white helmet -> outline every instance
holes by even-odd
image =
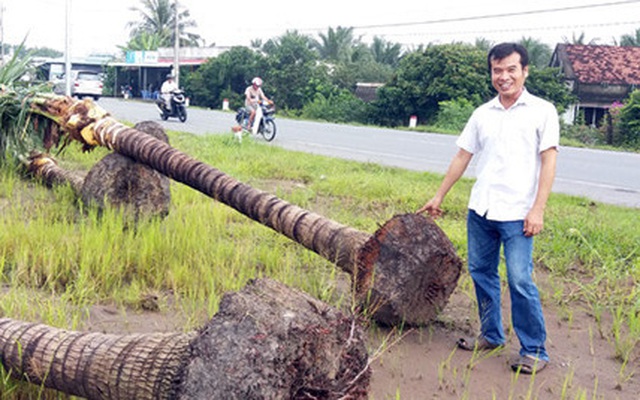
[[[263,81],[262,80],[261,78],[257,77],[256,77],[251,81],[252,83],[252,84],[259,87],[262,86]]]

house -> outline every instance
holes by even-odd
[[[563,73],[567,83],[578,99],[578,103],[568,109],[563,117],[566,122],[573,123],[580,112],[584,115],[585,123],[595,126],[600,125],[608,110],[614,102],[623,102],[633,90],[640,86],[640,47],[620,46],[588,45],[558,44],[555,49],[550,62],[550,67],[559,67]]]
[[[123,61],[109,62],[107,66],[115,68],[115,79],[113,83],[113,93],[120,93],[120,86],[130,86],[133,97],[140,97],[144,99],[151,99],[156,97],[159,89],[167,74],[172,73],[174,64],[177,60],[179,67],[194,70],[211,58],[215,58],[231,47],[225,47],[216,46],[203,48],[191,48],[183,47],[179,49],[178,57],[174,59],[174,48],[160,48],[156,51],[131,51],[127,52]]]
[[[377,99],[377,90],[385,84],[381,83],[372,83],[356,82],[355,96],[359,98],[365,102],[371,102]]]

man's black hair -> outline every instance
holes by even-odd
[[[523,68],[527,66],[529,62],[528,52],[525,47],[517,43],[506,42],[508,43],[502,43],[495,46],[489,51],[488,55],[487,60],[489,71],[491,74],[491,60],[501,60],[509,56],[515,52],[520,55],[520,63]]]

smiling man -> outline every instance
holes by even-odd
[[[533,237],[541,232],[544,222],[544,212],[554,179],[559,137],[559,118],[554,105],[529,93],[524,86],[528,73],[528,54],[524,47],[515,43],[503,43],[491,48],[487,58],[492,84],[499,95],[475,110],[456,143],[459,147],[437,192],[417,213],[426,212],[434,218],[442,215],[441,203],[448,192],[464,173],[473,157],[477,157],[476,180],[469,199],[467,223],[468,255],[468,268],[474,283],[481,327],[480,334],[473,338],[461,338],[456,344],[463,350],[487,350],[505,346],[505,336],[502,324],[500,288],[501,284],[498,269],[501,246],[504,251],[511,305],[512,324],[520,343],[519,355],[510,365],[515,372],[531,374],[542,370],[550,360],[545,346],[546,329],[538,290],[532,278],[533,266]]]

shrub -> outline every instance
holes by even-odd
[[[459,99],[442,101],[438,103],[439,109],[436,119],[435,127],[438,128],[449,131],[461,132],[476,107],[471,101],[460,97]]]
[[[358,98],[347,90],[343,90],[325,97],[323,94],[317,94],[312,102],[308,103],[303,107],[301,116],[304,118],[340,123],[353,122],[367,123],[367,104]]]
[[[640,91],[635,90],[630,94],[628,102],[620,109],[619,118],[619,124],[621,143],[622,146],[634,149],[640,149]]]

